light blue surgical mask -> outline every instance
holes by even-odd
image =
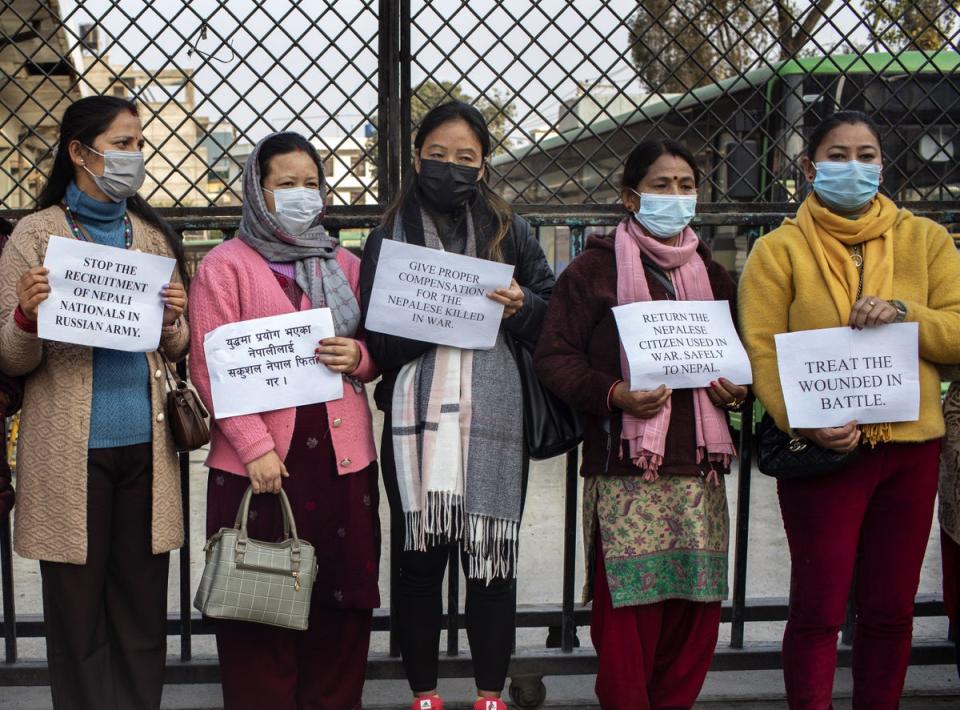
[[[285,232],[292,236],[300,236],[312,226],[323,209],[323,201],[318,189],[302,187],[277,189],[273,191],[264,188],[264,192],[270,192],[274,195],[275,209],[275,217]]]
[[[697,195],[676,195],[641,193],[631,190],[640,197],[640,207],[634,214],[635,219],[654,237],[663,240],[669,239],[676,236],[686,228],[696,213]]]
[[[881,178],[881,165],[874,163],[865,163],[854,160],[841,162],[823,161],[815,163],[816,171],[813,188],[817,195],[827,206],[840,211],[854,211],[869,203],[878,192]]]

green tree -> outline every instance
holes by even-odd
[[[802,11],[790,0],[778,0],[772,3],[764,0],[640,0],[630,23],[631,55],[641,80],[649,89],[665,93],[680,93],[742,73],[761,57],[785,59],[799,54],[834,1],[818,0]]]
[[[936,51],[948,44],[956,28],[960,11],[960,0],[864,0],[865,15],[872,42],[879,49],[885,51],[917,50]]]

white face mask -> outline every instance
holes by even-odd
[[[634,214],[635,219],[655,238],[663,240],[674,237],[686,228],[696,213],[697,195],[681,195],[640,193],[630,190],[640,196],[640,206]]]
[[[270,192],[274,195],[275,209],[274,215],[284,231],[293,236],[300,236],[312,226],[323,209],[323,201],[318,189],[299,187],[279,189],[274,191],[264,188],[264,192]]]
[[[143,153],[139,151],[115,151],[111,150],[101,153],[91,147],[85,146],[92,152],[104,158],[104,171],[102,176],[96,175],[84,165],[82,166],[90,175],[94,182],[109,199],[115,202],[119,202],[136,194],[145,179],[145,165]]]

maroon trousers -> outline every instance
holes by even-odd
[[[708,603],[674,599],[651,604],[613,608],[598,537],[591,629],[591,637],[598,655],[598,670],[595,689],[602,708],[608,710],[688,709],[692,707],[704,683],[717,643],[721,612],[721,602]]]
[[[838,633],[845,618],[846,604],[852,581],[855,589],[857,620],[853,652],[854,708],[897,709],[908,663],[912,637],[914,600],[931,524],[938,477],[940,441],[918,443],[894,443],[863,450],[858,458],[843,470],[824,476],[778,482],[778,493],[791,556],[790,610],[783,642],[784,675],[789,708],[831,709]]]
[[[250,622],[214,620],[226,710],[353,710],[360,707],[372,624],[372,609],[379,605],[378,568],[380,546],[376,463],[361,471],[344,476],[338,475],[324,404],[299,407],[290,449],[285,462],[290,476],[282,482],[291,504],[299,536],[314,545],[319,569],[312,593],[308,631],[294,631]],[[212,469],[208,478],[207,536],[222,527],[231,527],[248,484],[248,478]],[[278,497],[268,494],[253,496],[248,524],[250,537],[263,540],[281,540],[283,535],[283,524]]]

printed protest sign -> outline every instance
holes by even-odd
[[[44,339],[119,350],[141,352],[156,350],[160,340],[164,308],[160,292],[170,280],[176,262],[171,258],[56,236],[50,236],[43,266],[49,269],[50,297],[38,306],[38,336]]]
[[[454,254],[391,240],[383,240],[365,324],[367,330],[438,344],[468,349],[488,349],[494,346],[503,314],[503,306],[487,297],[487,293],[510,286],[513,270],[511,265]]]
[[[795,428],[813,428],[842,426],[854,420],[861,424],[918,420],[920,400],[918,342],[918,323],[901,323],[860,330],[843,327],[779,334],[775,336],[779,371],[790,427]]]
[[[752,373],[748,357],[735,329],[728,301],[671,301],[664,300],[633,303],[612,308],[629,366],[631,391],[655,389],[661,385],[676,389],[706,387],[721,376],[739,385],[752,384]]]
[[[320,340],[335,335],[331,311],[325,307],[282,315],[244,321],[224,325],[206,334],[204,348],[211,385],[214,413],[218,419],[340,399],[343,395],[343,377],[317,361],[315,352]]]

